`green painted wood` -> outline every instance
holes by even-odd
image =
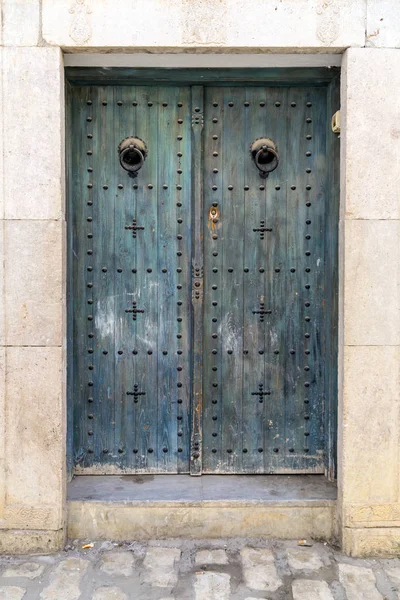
[[[223,85],[243,87],[244,84],[254,84],[262,86],[290,86],[297,85],[303,87],[308,87],[312,85],[325,87],[337,74],[340,69],[335,67],[303,68],[234,68],[227,69],[215,68],[196,68],[192,69],[164,68],[115,68],[89,67],[67,67],[65,71],[67,79],[74,85],[126,85],[130,86],[135,84],[148,85]]]
[[[71,198],[72,272],[73,318],[72,335],[75,463],[77,471],[89,473],[138,472],[188,472],[190,441],[189,417],[191,354],[190,329],[190,288],[184,285],[191,273],[191,170],[190,117],[186,116],[190,101],[190,88],[86,86],[74,88],[71,109],[72,148],[71,153]],[[143,167],[136,179],[131,179],[119,164],[117,149],[119,142],[131,134],[146,140],[149,152]],[[135,239],[128,228],[134,219],[145,229],[137,231]],[[135,321],[130,310],[134,301],[142,312],[137,314]]]
[[[203,389],[203,254],[203,143],[204,98],[203,87],[193,86],[191,96],[192,160],[191,168],[194,210],[192,277],[193,333],[193,363],[192,386],[192,401],[191,412],[192,416],[190,470],[191,475],[196,476],[200,475],[202,471],[202,439]]]
[[[338,85],[269,85],[237,85],[239,80],[215,86],[176,86],[166,85],[74,86],[70,89],[68,126],[70,131],[69,184],[69,232],[71,247],[69,258],[69,387],[73,405],[72,430],[75,471],[90,473],[302,473],[334,473],[337,345],[337,300],[338,140],[332,138],[327,124],[338,103]],[[147,142],[149,154],[137,178],[132,180],[119,164],[117,149],[120,140],[134,134]],[[276,142],[280,158],[279,167],[266,179],[261,179],[249,153],[250,142],[266,134]],[[220,212],[217,222],[209,220],[210,207]],[[140,228],[134,237],[129,228],[134,218]],[[142,311],[133,317],[132,302]],[[273,231],[253,231],[265,227]]]

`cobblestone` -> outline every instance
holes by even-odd
[[[227,540],[154,540],[147,543],[133,540],[125,543],[94,541],[92,548],[83,548],[85,541],[71,540],[64,552],[50,556],[20,557],[0,557],[0,600],[260,600],[264,598],[271,600],[400,600],[400,559],[362,560],[347,557],[325,544],[315,542],[308,548],[298,546],[297,541],[285,541],[235,538]]]

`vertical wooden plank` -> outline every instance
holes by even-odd
[[[264,469],[264,456],[267,450],[264,445],[264,430],[267,426],[265,415],[265,408],[269,399],[265,378],[265,311],[270,309],[265,303],[266,250],[270,243],[271,232],[257,232],[253,229],[270,228],[271,215],[265,212],[265,189],[269,187],[270,181],[261,178],[249,152],[250,144],[255,140],[263,136],[271,135],[266,128],[266,90],[262,88],[252,88],[248,87],[245,92],[245,101],[242,106],[245,122],[245,136],[242,143],[247,152],[244,156],[244,184],[250,188],[246,193],[243,209],[244,266],[249,269],[243,291],[243,348],[249,353],[243,357],[243,418],[242,435],[243,473],[262,473]]]
[[[157,446],[158,386],[157,364],[158,360],[158,283],[157,279],[158,223],[158,142],[158,87],[137,87],[136,99],[139,109],[137,117],[137,136],[146,142],[148,149],[148,156],[133,186],[137,196],[137,224],[144,223],[145,229],[137,235],[137,263],[133,286],[133,299],[144,313],[138,314],[136,322],[137,380],[138,389],[144,393],[138,406],[140,439],[138,439],[136,449],[140,468],[149,472],[157,470],[159,454]]]
[[[203,384],[204,395],[203,400],[203,471],[207,473],[219,472],[221,468],[222,436],[222,369],[221,321],[223,306],[223,299],[221,294],[223,278],[222,250],[221,246],[222,224],[220,219],[215,222],[209,219],[209,212],[211,208],[217,209],[223,216],[225,203],[229,201],[229,191],[223,189],[223,158],[222,149],[223,127],[221,108],[223,104],[223,88],[210,87],[205,89],[204,173],[204,221],[203,225],[204,239],[204,269],[205,273],[204,288],[204,337],[203,360],[204,379]]]
[[[87,170],[88,155],[86,154],[89,149],[87,136],[90,132],[88,118],[92,118],[92,105],[88,105],[92,100],[89,96],[89,88],[79,88],[74,90],[72,110],[73,125],[72,130],[72,179],[70,183],[72,210],[71,220],[72,232],[72,270],[73,292],[74,297],[72,330],[73,340],[73,370],[74,378],[72,387],[74,403],[73,436],[73,459],[76,468],[85,467],[91,464],[93,460],[93,447],[92,440],[88,435],[88,409],[89,399],[94,396],[90,393],[87,366],[88,354],[88,328],[86,299],[87,295],[88,241],[87,237],[90,226],[91,210],[87,205],[88,200],[91,193],[87,186],[91,184],[92,179]]]
[[[115,204],[114,218],[115,234],[115,301],[118,307],[115,316],[115,416],[117,464],[122,469],[132,468],[135,461],[133,456],[136,405],[140,396],[132,396],[136,381],[134,371],[134,356],[131,351],[135,345],[135,325],[125,312],[132,301],[132,268],[134,261],[136,239],[132,236],[132,231],[124,228],[131,225],[135,212],[135,198],[132,185],[133,181],[120,165],[117,149],[122,140],[136,132],[136,111],[132,103],[135,95],[135,87],[116,87],[114,92],[113,109],[113,116],[115,135],[115,149],[109,166],[111,191]]]
[[[193,233],[192,293],[193,309],[193,364],[192,387],[192,422],[191,441],[190,474],[198,476],[202,470],[202,416],[203,394],[203,369],[202,365],[203,357],[203,144],[202,137],[204,122],[204,94],[202,86],[192,86],[192,179],[194,220]]]
[[[326,125],[327,147],[326,151],[328,174],[325,227],[326,281],[326,291],[327,297],[325,319],[326,326],[325,331],[326,342],[325,349],[325,367],[326,371],[325,390],[325,473],[329,479],[334,480],[336,476],[337,464],[337,419],[338,389],[337,385],[338,345],[338,250],[339,201],[340,193],[339,165],[340,157],[340,135],[332,133],[330,118],[340,107],[340,76],[337,76],[329,85],[327,91],[327,120]]]
[[[241,472],[242,464],[241,432],[242,426],[243,370],[243,361],[254,359],[243,346],[243,290],[248,284],[249,265],[244,265],[243,246],[243,226],[244,206],[247,200],[248,191],[244,184],[244,163],[247,150],[244,135],[244,91],[240,88],[225,87],[220,115],[223,120],[223,189],[225,194],[232,185],[228,202],[224,202],[224,209],[221,215],[221,223],[223,262],[223,285],[220,298],[223,302],[223,313],[221,324],[222,378],[223,376],[222,403],[222,442],[221,465],[224,472],[230,473]]]
[[[286,121],[287,89],[280,87],[266,89],[265,126],[266,134],[275,142],[279,156],[279,163],[277,169],[269,174],[265,187],[265,208],[266,220],[272,231],[268,234],[265,248],[266,254],[266,308],[271,312],[265,316],[265,362],[266,390],[271,393],[265,397],[264,458],[265,473],[278,473],[285,467],[285,388],[287,349],[286,318],[286,254],[287,210],[286,183],[290,162],[286,153],[286,139],[289,134]]]
[[[115,446],[115,323],[116,311],[114,285],[115,263],[115,251],[114,247],[115,227],[114,211],[115,205],[110,186],[110,170],[115,154],[115,144],[113,110],[114,92],[113,87],[101,87],[92,89],[96,96],[96,109],[97,115],[94,120],[95,126],[93,134],[93,211],[92,243],[94,268],[93,273],[92,299],[94,310],[95,343],[94,350],[94,394],[95,402],[98,407],[98,423],[94,429],[95,461],[113,465],[116,457]]]
[[[177,268],[177,284],[182,286],[179,291],[180,298],[173,297],[177,307],[178,337],[177,351],[178,365],[183,370],[178,372],[180,386],[176,397],[177,407],[176,411],[178,424],[177,433],[177,468],[179,473],[189,473],[189,467],[191,432],[192,354],[192,292],[191,288],[192,268],[192,189],[191,166],[192,156],[191,90],[188,86],[179,88],[175,126],[170,133],[177,141],[177,157],[176,172],[171,173],[171,185],[174,191],[175,207],[175,214],[177,226],[177,233],[182,235],[183,239],[178,242],[176,255],[177,262],[171,262]]]

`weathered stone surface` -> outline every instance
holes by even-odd
[[[9,567],[3,572],[2,577],[20,577],[30,579],[35,579],[43,573],[44,569],[44,565],[39,564],[34,562],[26,562],[24,563],[16,564]]]
[[[317,552],[308,549],[302,548],[289,548],[287,551],[287,556],[289,565],[292,569],[297,570],[305,569],[310,570],[317,570],[321,568],[323,564],[321,557]]]
[[[22,600],[22,599],[27,591],[23,588],[15,586],[3,586],[5,587],[0,587],[0,600]]]
[[[6,454],[7,472],[7,509],[10,520],[15,520],[21,529],[57,529],[62,527],[62,505],[64,478],[65,474],[63,467],[65,460],[62,387],[62,348],[52,348],[8,347],[7,352],[6,430],[7,434]]]
[[[230,600],[230,575],[224,573],[212,572],[200,572],[195,575],[194,587],[196,600]]]
[[[0,262],[0,346],[5,346],[5,288],[4,283],[5,275],[4,262],[3,258]],[[5,246],[4,243],[4,221],[0,220],[0,256],[4,257]],[[1,130],[0,133],[1,136]]]
[[[383,600],[383,597],[376,588],[376,580],[372,570],[368,568],[345,564],[339,564],[339,579],[346,592],[348,600],[360,600],[361,597],[364,600]]]
[[[330,590],[328,585],[325,581],[305,580],[295,580],[292,584],[293,600],[335,600]]]
[[[60,590],[64,594],[64,598],[71,600],[76,600],[81,596],[80,582],[88,567],[89,561],[78,558],[68,558],[57,565],[50,577],[50,584],[40,593],[40,600],[60,600]]]
[[[365,45],[365,0],[333,0],[328,3],[321,0],[311,3],[306,0],[290,0],[280,3],[269,0],[255,0],[249,9],[248,3],[241,0],[221,0],[217,3],[210,0],[194,3],[184,0],[139,0],[134,3],[127,3],[122,0],[100,0],[96,2],[60,0],[55,4],[52,0],[43,0],[43,37],[47,43],[67,47],[196,47],[289,48],[340,48]]]
[[[201,506],[187,506],[177,507],[172,511],[170,507],[157,505],[145,506],[115,504],[108,502],[74,501],[68,502],[68,534],[70,538],[82,537],[92,539],[104,539],[125,540],[130,538],[138,540],[147,540],[158,537],[216,538],[237,536],[272,537],[289,539],[315,536],[322,539],[331,539],[333,532],[334,515],[335,511],[334,502],[329,501],[317,506],[292,505],[276,507],[270,504],[258,505],[256,509],[252,506],[224,506],[217,502],[213,505]]]
[[[358,557],[375,557],[398,556],[398,550],[400,546],[400,526],[395,527],[366,527],[358,528],[344,527],[342,534],[342,546],[343,552],[351,556]]]
[[[385,568],[386,572],[395,585],[400,586],[400,567],[396,566],[397,567]]]
[[[100,569],[108,575],[118,575],[127,577],[131,575],[133,571],[134,557],[131,552],[120,552],[117,551],[105,553],[102,557],[102,563]]]
[[[274,557],[273,553],[267,549],[245,547],[241,551],[241,555],[246,586],[252,589],[256,590],[274,592],[282,585],[282,581],[278,576],[276,569]]]
[[[400,221],[368,220],[349,220],[345,222],[344,293],[344,337],[346,345],[400,345],[400,296],[399,291]]]
[[[6,376],[6,349],[0,345],[0,520],[3,516],[3,512],[5,504],[6,492],[6,488],[5,484],[6,478],[5,465],[5,440],[6,436],[5,419],[5,412]]]
[[[4,104],[4,177],[5,217],[9,219],[60,219],[63,211],[64,143],[64,94],[62,53],[59,48],[9,48],[3,48],[4,96],[12,100]],[[21,153],[21,144],[25,145],[23,155]]]
[[[196,553],[196,557],[195,561],[197,565],[216,564],[228,564],[228,558],[224,549],[211,549],[209,550],[201,550]]]
[[[371,47],[382,48],[400,48],[400,4],[391,0],[367,0],[367,26],[366,45]]]
[[[39,0],[3,0],[2,4],[3,20],[3,44],[6,46],[34,46],[38,44],[39,38],[40,4]]]
[[[344,354],[344,394],[343,398],[342,463],[344,468],[341,474],[344,506],[348,503],[364,503],[377,504],[397,501],[398,477],[398,460],[400,404],[399,370],[400,360],[400,347],[372,347],[346,347]]]
[[[400,50],[348,49],[343,62],[341,115],[343,119],[341,130],[341,139],[343,159],[342,170],[342,187],[345,194],[346,219],[400,219],[400,205],[398,192],[400,179],[400,165],[398,158],[400,151],[400,127],[397,107],[400,84],[400,71],[398,67],[400,60]],[[376,146],[373,140],[373,132],[379,132],[379,141]],[[397,3],[397,10],[400,25],[400,4]],[[371,155],[372,147],[376,147],[372,160]],[[379,233],[375,241],[379,243]]]
[[[112,586],[104,586],[96,589],[93,594],[92,600],[127,600],[127,596],[120,588]]]
[[[181,550],[177,548],[163,547],[149,547],[147,550],[146,556],[143,563],[146,570],[144,577],[145,581],[155,587],[173,587],[177,581],[176,563],[179,559],[181,554]]]
[[[48,530],[37,531],[16,529],[0,529],[0,554],[19,554],[17,555],[26,554],[51,553],[59,551],[65,543],[64,529],[60,529],[56,531]],[[7,523],[0,521],[0,527],[7,527]]]
[[[54,221],[41,221],[11,220],[5,222],[5,258],[6,314],[6,345],[25,346],[57,346],[62,344],[62,312],[63,290],[62,281],[63,271],[62,248],[62,223]]]

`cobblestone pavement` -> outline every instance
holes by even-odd
[[[260,599],[287,600],[392,600],[400,598],[400,559],[370,560],[352,559],[344,556],[326,544],[314,543],[309,547],[298,546],[298,542],[232,539],[228,540],[170,540],[116,544],[111,542],[96,542],[90,549],[83,549],[84,541],[74,541],[61,553],[49,556],[0,557],[0,600],[213,600],[255,600]]]

